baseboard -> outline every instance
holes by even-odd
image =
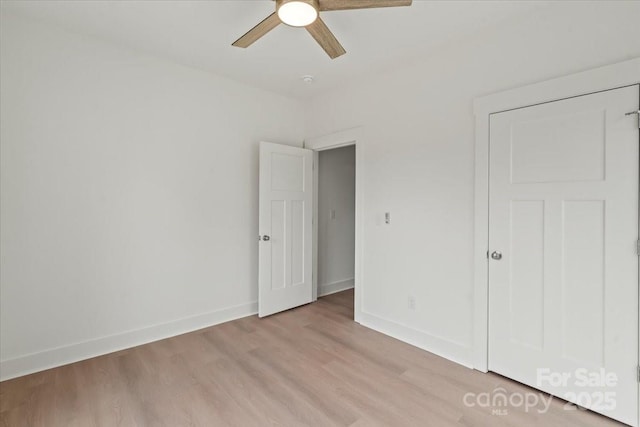
[[[361,311],[357,317],[360,324],[394,338],[469,368],[473,368],[472,357],[472,348],[467,346],[432,335],[386,319]]]
[[[0,361],[0,381],[6,380],[60,366],[144,344],[205,328],[236,319],[256,314],[258,306],[257,302],[234,306],[157,325],[60,347],[11,359]]]
[[[339,281],[326,284],[322,284],[318,286],[318,297],[324,296],[343,291],[354,287],[354,278],[349,278],[351,279],[346,279]]]

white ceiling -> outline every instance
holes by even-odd
[[[248,84],[295,97],[308,97],[364,75],[392,67],[412,59],[455,39],[466,36],[515,16],[527,13],[546,4],[538,1],[436,1],[414,0],[412,7],[387,8],[346,11],[323,12],[322,17],[346,49],[348,54],[334,60],[330,59],[305,30],[281,25],[247,49],[231,47],[232,42],[272,12],[275,7],[272,0],[154,1],[2,1],[2,11],[21,14],[169,59],[179,63],[214,72]],[[302,82],[301,75],[315,75],[316,81],[311,86]]]

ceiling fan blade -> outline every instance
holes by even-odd
[[[265,19],[250,30],[232,44],[234,46],[238,47],[245,48],[249,46],[273,29],[278,26],[281,22],[278,16],[275,12]]]
[[[319,3],[320,11],[348,10],[351,9],[379,8],[384,7],[411,6],[413,0],[320,0]]]
[[[315,22],[306,27],[307,30],[314,38],[331,58],[334,59],[346,53],[345,49],[341,45],[320,17],[318,17]]]

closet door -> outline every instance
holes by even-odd
[[[628,424],[636,425],[638,421],[638,243],[639,142],[637,118],[624,113],[638,110],[639,90],[637,85],[494,114],[490,120],[489,369],[511,378]]]

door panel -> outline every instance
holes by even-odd
[[[265,316],[311,302],[312,298],[312,241],[312,170],[313,162],[312,151],[300,148],[262,142],[260,146],[260,171],[259,230],[260,234],[259,251],[259,317]]]
[[[512,183],[572,182],[585,181],[602,181],[604,177],[604,129],[605,111],[601,108],[592,110],[559,114],[552,117],[541,117],[512,124],[511,152],[512,156]],[[576,151],[575,140],[580,140],[580,150]]]
[[[543,300],[544,294],[544,201],[511,201],[511,225],[512,241],[527,241],[528,245],[519,245],[511,247],[509,260],[511,264],[511,276],[509,282],[510,302],[510,330],[511,340],[538,349],[543,348],[544,324]]]
[[[489,260],[489,369],[632,425],[638,423],[638,258],[635,247],[638,236],[638,122],[624,113],[638,109],[639,90],[637,85],[495,114],[490,118],[490,251],[502,252],[502,258]],[[604,372],[616,375],[615,385],[583,385],[580,379],[585,374],[598,374]],[[569,374],[566,382],[554,383],[545,373]],[[609,394],[606,403],[599,398],[613,391],[614,408]]]
[[[265,242],[271,249],[271,277],[270,290],[282,289],[286,287],[285,269],[286,251],[285,241],[286,217],[286,201],[282,200],[271,200],[271,217],[270,240]]]
[[[587,366],[604,366],[604,330],[605,268],[604,264],[605,256],[604,236],[605,232],[605,201],[597,200],[595,201],[563,201],[563,234],[562,239],[563,255],[563,276],[561,281],[563,324],[562,332],[563,356]]]

